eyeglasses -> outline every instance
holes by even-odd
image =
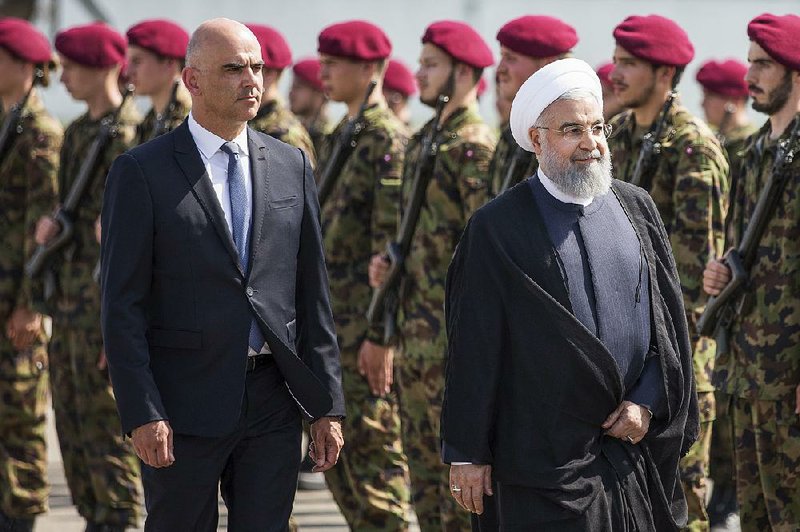
[[[587,127],[576,124],[568,125],[561,128],[550,128],[542,126],[533,126],[533,128],[553,131],[563,136],[566,140],[575,141],[580,141],[588,130],[594,138],[603,136],[607,137],[611,134],[612,128],[611,124],[601,123]]]

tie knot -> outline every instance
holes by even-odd
[[[238,158],[239,154],[239,148],[237,144],[233,141],[229,141],[224,143],[220,148],[221,150],[230,155],[234,156]]]

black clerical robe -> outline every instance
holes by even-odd
[[[598,338],[574,316],[557,258],[530,187],[524,182],[477,211],[466,228],[451,265],[447,283],[448,366],[442,416],[441,439],[472,462],[492,465],[496,481],[532,489],[541,503],[529,509],[543,516],[580,515],[592,509],[599,495],[609,492],[607,483],[630,461],[640,465],[637,482],[625,482],[626,501],[645,497],[649,523],[638,524],[659,530],[675,530],[686,520],[686,505],[678,474],[678,462],[698,436],[698,415],[689,341],[679,282],[667,236],[650,196],[638,188],[615,180],[611,188],[627,213],[640,240],[648,268],[652,325],[651,348],[662,364],[663,414],[652,420],[647,437],[636,446],[604,436],[601,424],[626,396],[625,385],[612,355]],[[598,522],[596,530],[609,529]],[[614,244],[614,235],[609,235],[609,246]]]

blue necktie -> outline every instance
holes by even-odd
[[[240,162],[238,145],[233,142],[225,142],[220,149],[229,155],[228,168],[228,186],[230,199],[232,234],[238,253],[239,259],[243,271],[247,276],[249,254],[248,237],[250,222],[250,206],[248,206],[244,172]],[[250,326],[248,344],[256,353],[260,353],[265,341],[263,336],[254,318]]]

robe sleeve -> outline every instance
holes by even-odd
[[[661,366],[661,361],[657,353],[650,352],[646,360],[642,371],[637,381],[627,395],[625,399],[639,405],[644,406],[652,412],[654,417],[660,418],[664,415],[663,408],[665,392],[664,385],[663,372]]]
[[[442,413],[441,436],[446,448],[456,453],[447,457],[450,461],[492,464],[491,446],[495,407],[501,366],[501,357],[506,341],[506,326],[501,265],[499,261],[493,259],[497,242],[492,240],[483,211],[479,211],[470,221],[459,244],[448,272],[446,288],[446,317],[448,337],[448,356]]]

